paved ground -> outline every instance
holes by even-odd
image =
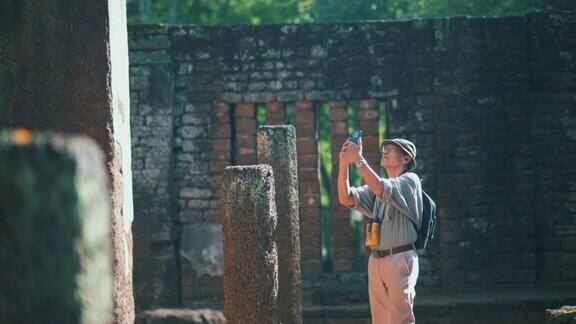
[[[426,291],[418,293],[415,304],[415,310],[418,323],[435,324],[485,324],[503,323],[510,324],[539,324],[545,322],[544,314],[546,309],[553,308],[558,308],[564,305],[576,305],[576,290],[530,289],[528,290],[489,291]],[[370,311],[368,303],[367,288],[364,284],[349,284],[347,285],[316,286],[313,292],[304,291],[305,298],[303,311],[304,323],[315,324],[325,323],[336,324],[370,324]],[[187,305],[191,309],[210,309],[223,310],[223,303],[215,302],[209,303],[198,303]],[[165,323],[161,320],[152,323]],[[185,320],[180,323],[189,323]]]

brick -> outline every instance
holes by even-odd
[[[345,110],[346,105],[346,101],[332,100],[328,102],[328,103],[331,109]]]
[[[240,103],[236,105],[235,109],[235,113],[237,117],[255,118],[256,116],[256,108],[255,104],[251,103]]]
[[[301,214],[302,212],[301,218],[303,221],[306,220],[313,220],[320,219],[320,212],[319,205],[317,204],[308,204],[304,206],[301,205],[300,208]],[[307,195],[306,195],[305,197],[311,197]]]
[[[346,121],[348,118],[347,110],[346,109],[336,108],[331,107],[329,117],[331,122],[342,121]]]
[[[249,149],[254,149],[255,151],[256,143],[256,137],[254,136],[238,136],[236,141],[238,148]]]
[[[318,158],[319,158],[317,154],[305,154],[301,153],[298,157],[298,166],[309,168],[317,168],[318,166]]]
[[[297,110],[310,110],[314,108],[314,103],[311,101],[305,101],[299,100],[295,103]],[[300,111],[299,112],[300,114]]]
[[[284,107],[283,103],[277,101],[273,101],[271,102],[266,102],[265,107],[266,105],[266,119],[269,124],[273,124],[277,123],[279,124],[283,124],[285,119],[285,114]]]
[[[214,125],[209,127],[209,131],[212,137],[212,138],[219,139],[230,139],[232,135],[231,132],[231,126],[228,124],[222,125],[216,124]]]
[[[297,124],[296,127],[297,131],[297,135],[299,138],[301,137],[316,138],[317,134],[316,127],[314,121],[305,121],[304,120],[305,124]]]
[[[360,110],[378,110],[378,101],[374,99],[369,99],[371,100],[361,100],[358,102],[358,106]]]
[[[378,110],[361,110],[359,114],[359,117],[361,122],[370,121],[375,121],[379,120],[380,114]]]
[[[300,184],[300,192],[303,194],[311,194],[315,193],[319,191],[319,185],[317,181],[313,181],[307,182],[301,181]]]
[[[378,121],[361,121],[361,123],[360,123],[363,133],[363,138],[370,135],[378,137],[379,135],[379,126]]]
[[[256,134],[257,124],[255,119],[243,119],[237,118],[236,121],[236,133],[239,134]]]
[[[300,201],[301,206],[301,210],[303,210],[308,207],[313,207],[315,210],[320,203],[320,196],[317,192],[313,194],[305,195],[306,194],[301,194]]]
[[[298,154],[316,154],[317,152],[317,142],[312,138],[298,138],[297,141],[297,146]]]
[[[214,150],[218,151],[222,151],[229,152],[231,149],[231,141],[228,139],[220,139],[218,140],[213,140],[212,142],[212,146]]]
[[[229,112],[230,107],[228,104],[221,101],[217,101],[215,105],[216,107],[216,112],[218,116],[222,115],[226,115],[230,113]]]
[[[331,122],[330,125],[330,136],[333,137],[342,137],[342,142],[347,138],[348,134],[348,126],[347,122]]]

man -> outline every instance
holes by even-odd
[[[415,295],[415,287],[419,269],[418,256],[413,244],[417,238],[416,226],[421,227],[422,205],[422,194],[420,178],[412,172],[416,167],[416,146],[406,139],[387,139],[381,143],[382,155],[380,164],[386,171],[388,178],[381,178],[367,163],[362,154],[362,141],[357,145],[348,139],[341,148],[338,181],[338,191],[340,203],[380,222],[380,245],[372,250],[368,265],[369,294],[372,322],[376,324],[385,323],[414,323],[413,303]],[[361,187],[350,187],[348,170],[351,163],[356,165],[366,184]]]

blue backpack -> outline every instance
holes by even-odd
[[[414,245],[417,250],[424,250],[428,242],[434,238],[434,234],[437,218],[436,204],[422,189],[423,212],[422,217],[422,221],[420,229],[418,229],[417,225],[413,222],[417,232],[417,240]]]

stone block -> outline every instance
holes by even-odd
[[[301,287],[299,209],[296,146],[296,132],[294,126],[288,125],[259,127],[257,141],[258,163],[270,165],[274,172],[274,181],[276,188],[275,196],[278,221],[278,228],[276,234],[277,253],[282,256],[278,261],[279,290],[278,297],[280,316],[280,321],[286,323],[302,323]]]
[[[225,315],[230,322],[239,323],[279,323],[278,302],[278,261],[277,248],[275,243],[277,218],[276,213],[274,177],[271,166],[265,165],[250,166],[227,167],[225,171],[223,184],[221,189],[222,223],[224,246],[224,278],[225,300]]]
[[[0,322],[5,323],[25,322],[30,323],[55,322],[111,323],[113,319],[113,303],[112,246],[109,234],[111,205],[108,190],[104,156],[94,142],[86,138],[68,138],[43,134],[29,140],[25,132],[23,139],[3,132],[0,136],[0,186],[6,191],[0,198],[0,252]]]
[[[177,309],[157,308],[159,309],[148,310],[139,314],[136,319],[136,324],[154,324],[177,323],[204,324],[222,324],[227,322],[222,312],[218,310],[208,309]]]

